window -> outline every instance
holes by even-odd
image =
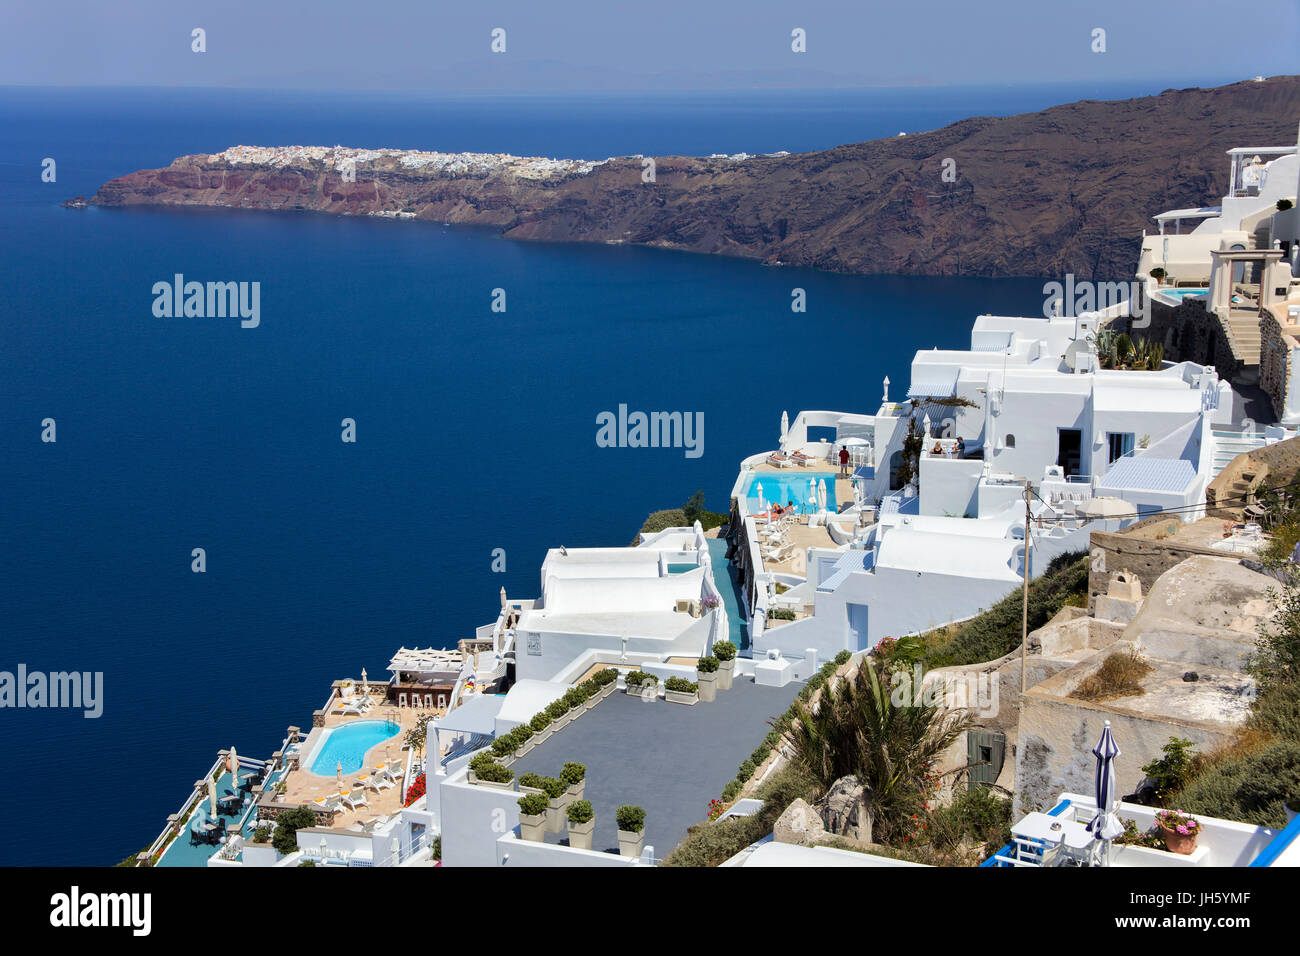
[[[1016,446],[1016,440],[1014,434],[1007,434],[1004,439],[1004,448],[1009,449],[1014,449]]]
[[[1113,463],[1119,459],[1132,453],[1134,446],[1134,433],[1123,433],[1107,432],[1108,450],[1108,463]]]

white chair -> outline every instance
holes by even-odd
[[[354,786],[350,793],[342,798],[342,802],[351,809],[355,810],[358,806],[368,806],[368,803],[364,786]]]

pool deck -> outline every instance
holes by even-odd
[[[804,684],[800,681],[778,688],[755,685],[752,678],[737,677],[731,690],[718,692],[716,702],[683,706],[659,698],[650,703],[617,691],[512,765],[517,778],[528,771],[556,777],[565,761],[578,761],[587,767],[584,798],[591,802],[596,815],[592,849],[617,853],[616,807],[625,804],[642,806],[646,811],[646,842],[662,860],[686,835],[688,828],[706,819],[709,801],[719,797],[722,787],[734,777],[740,764],[758,747],[770,729],[769,721],[784,712]],[[547,843],[567,843],[567,830],[546,836]]]
[[[365,755],[364,768],[375,768],[390,759],[407,760],[402,741],[407,731],[414,727],[416,717],[421,711],[411,708],[377,706],[361,717],[332,714],[325,717],[325,728],[334,728],[358,721],[390,719],[399,724],[400,729],[394,737],[370,748]],[[277,797],[278,802],[296,805],[313,803],[316,799],[350,790],[354,781],[364,781],[369,775],[368,769],[344,775],[341,789],[336,775],[322,776],[313,773],[304,767],[288,772],[285,791]],[[400,784],[379,792],[366,790],[368,804],[353,810],[343,808],[335,816],[334,829],[346,828],[375,817],[390,814],[402,808],[402,796]],[[310,748],[304,746],[304,759],[310,755]]]

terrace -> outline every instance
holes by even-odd
[[[756,685],[751,677],[736,676],[732,689],[718,692],[715,702],[683,705],[616,692],[511,765],[517,778],[528,771],[554,777],[568,760],[587,766],[585,797],[597,814],[592,850],[618,853],[616,807],[626,804],[641,806],[646,810],[645,844],[662,858],[686,836],[688,828],[706,819],[709,801],[717,798],[738,767],[755,749],[769,730],[769,721],[785,712],[803,684],[795,681],[781,688]],[[566,834],[547,834],[547,843],[568,845]]]

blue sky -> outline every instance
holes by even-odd
[[[94,85],[215,86],[338,89],[719,89],[738,86],[805,87],[913,84],[968,85],[1137,80],[1195,86],[1295,71],[1300,4],[1293,0],[1256,0],[1239,10],[1206,0],[1103,0],[1078,5],[1052,0],[878,2],[739,0],[569,0],[447,3],[441,0],[130,0],[0,0],[0,85]],[[790,33],[797,26],[807,31],[807,53],[792,53]],[[207,32],[207,52],[191,52],[191,30],[199,26]],[[506,53],[490,52],[491,30],[506,29]],[[1093,29],[1106,30],[1106,53],[1091,51]]]

